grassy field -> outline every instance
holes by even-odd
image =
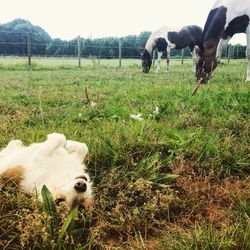
[[[142,74],[139,60],[123,60],[123,68],[118,68],[118,61],[87,61],[80,70],[75,64],[59,61],[35,61],[31,68],[22,63],[0,60],[0,148],[4,147],[12,138],[21,139],[26,145],[45,140],[48,133],[54,132],[63,133],[70,139],[86,142],[90,151],[86,163],[94,185],[94,209],[84,210],[79,209],[78,214],[68,214],[63,203],[56,207],[56,222],[51,230],[52,217],[42,210],[42,205],[34,198],[24,194],[11,182],[0,181],[0,249],[87,249],[250,249],[250,123],[250,84],[245,82],[246,68],[246,61],[233,61],[219,65],[210,83],[201,87],[195,95],[191,95],[195,84],[191,61],[185,61],[184,66],[178,61],[172,61],[170,71],[157,74],[152,69],[149,74]],[[97,105],[89,105],[86,101],[84,87],[87,87],[90,101]],[[142,114],[142,121],[131,119],[130,114]]]

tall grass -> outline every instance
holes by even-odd
[[[2,226],[0,233],[0,246],[15,249],[22,243],[25,248],[82,249],[139,249],[222,249],[249,248],[249,175],[250,171],[249,150],[249,137],[250,84],[245,82],[246,63],[239,60],[218,67],[210,83],[201,87],[195,96],[190,95],[195,85],[191,62],[186,60],[183,66],[177,62],[173,62],[169,72],[154,73],[154,69],[148,74],[143,74],[137,60],[118,68],[116,62],[84,64],[81,69],[71,65],[59,65],[57,61],[50,64],[42,64],[38,61],[30,68],[23,64],[0,64],[0,147],[4,147],[13,138],[21,139],[26,145],[44,140],[47,134],[53,132],[63,133],[69,138],[87,143],[90,153],[87,159],[88,170],[95,187],[95,203],[93,209],[89,211],[75,210],[69,214],[64,210],[63,204],[58,207],[52,203],[48,190],[44,189],[44,210],[38,201],[29,204],[30,197],[24,197],[22,193],[8,186],[6,182],[1,186],[0,193],[2,204],[0,208],[0,222]],[[143,121],[130,119],[130,114],[142,114]],[[90,105],[86,102],[85,87],[87,88],[90,101],[97,105]],[[36,228],[24,224],[26,216],[31,224],[36,223]],[[7,222],[14,219],[17,221],[9,227]]]

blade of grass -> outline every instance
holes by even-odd
[[[53,238],[57,220],[56,208],[54,203],[52,195],[46,186],[45,185],[42,187],[42,191],[43,207],[43,211],[49,214],[51,219],[50,222],[49,229],[50,233],[50,237]]]
[[[78,208],[76,207],[75,209],[71,211],[71,212],[67,217],[61,228],[59,232],[59,235],[57,241],[57,249],[61,250],[63,245],[63,241],[62,241],[64,236],[65,236],[67,232],[67,230],[69,234],[71,230],[72,232],[73,226],[73,225],[77,217],[78,212]]]

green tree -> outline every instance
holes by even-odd
[[[23,55],[27,54],[27,36],[29,32],[31,34],[32,48],[32,54],[45,54],[47,43],[51,42],[51,38],[48,33],[44,31],[41,27],[32,25],[29,21],[22,19],[16,19],[12,21],[2,25],[0,25],[0,54],[18,54]]]

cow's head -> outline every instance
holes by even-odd
[[[151,67],[152,63],[152,59],[150,53],[145,49],[142,55],[141,54],[142,65],[142,69],[144,73],[148,73]]]
[[[212,73],[217,66],[217,63],[216,54],[214,50],[211,53],[211,50],[210,50],[205,47],[200,47],[196,52],[196,71],[195,73],[197,82],[202,83],[207,83],[210,78],[212,74]]]

